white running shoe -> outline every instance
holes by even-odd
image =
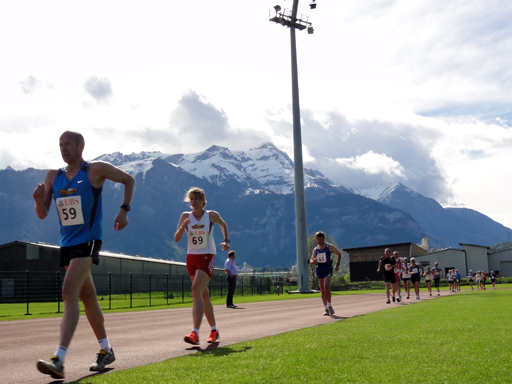
[[[104,369],[106,365],[113,363],[116,360],[114,352],[112,348],[111,348],[109,352],[106,352],[103,348],[98,354],[97,352],[97,357],[95,362],[89,367],[90,371],[100,371]]]

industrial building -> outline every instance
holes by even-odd
[[[391,252],[398,251],[400,257],[416,258],[416,262],[424,267],[429,265],[433,268],[435,261],[443,271],[445,277],[448,270],[457,269],[462,276],[466,277],[471,269],[474,272],[481,270],[487,272],[494,271],[497,276],[512,277],[512,249],[501,251],[493,250],[487,246],[460,243],[461,249],[455,248],[428,251],[420,246],[413,243],[399,243],[365,247],[344,249],[349,255],[350,281],[373,281],[382,279],[381,273],[377,273],[378,263],[386,248],[390,248]]]

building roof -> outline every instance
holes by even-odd
[[[360,247],[348,248],[343,248],[344,251],[348,252],[353,250],[372,249],[377,249],[393,247],[404,245],[411,245],[411,244],[417,247],[419,247],[418,245],[411,242],[406,242],[402,243],[384,244],[381,245],[371,246]]]
[[[142,257],[137,255],[133,256],[131,255],[126,255],[122,253],[114,253],[106,251],[100,251],[99,253],[101,257],[106,257],[138,261],[158,263],[177,265],[185,266],[187,264],[183,262],[170,261],[172,260],[157,259],[149,257]],[[35,242],[19,241],[17,240],[12,242],[3,244],[0,245],[0,248],[6,247],[18,244],[33,245],[40,247],[52,249],[59,249],[59,246],[40,242],[33,243]]]
[[[488,246],[479,245],[464,243],[459,243],[460,246],[466,246],[464,245],[469,246],[480,247],[488,249],[492,249]]]

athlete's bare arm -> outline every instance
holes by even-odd
[[[178,224],[177,230],[174,236],[175,241],[178,242],[181,240],[183,233],[184,233],[187,226],[190,222],[190,220],[188,216],[188,212],[183,212],[180,217]]]
[[[218,223],[221,228],[222,234],[223,232],[224,239],[229,239],[228,227],[227,226],[226,222],[220,217],[219,213],[218,213],[214,211],[210,211],[210,220],[214,223]],[[222,250],[225,251],[229,250],[230,246],[229,247],[229,243],[223,242],[219,244],[222,246]]]
[[[41,220],[47,217],[51,205],[53,194],[53,190],[52,185],[58,170],[49,170],[46,175],[45,180],[43,183],[38,184],[33,193],[33,198],[35,201],[35,210],[37,215]]]
[[[110,180],[124,185],[124,193],[122,205],[129,205],[133,196],[135,181],[131,175],[108,163],[99,161],[91,163],[89,173],[89,180],[94,187],[98,188],[103,186],[105,180]],[[121,207],[114,220],[114,228],[117,230],[121,230],[128,225],[127,211]]]
[[[341,260],[342,255],[341,253],[334,245],[330,244],[329,247],[329,249],[330,251],[338,256],[337,262],[335,267],[335,271],[339,271],[339,267]]]
[[[379,260],[379,263],[377,271],[379,273],[381,268],[382,262],[382,260]]]
[[[310,264],[315,265],[317,263],[317,259],[315,253],[315,251],[316,247],[315,247],[312,252],[312,255],[310,260]]]

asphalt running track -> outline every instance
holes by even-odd
[[[168,309],[137,312],[105,314],[105,322],[109,339],[115,351],[117,360],[106,368],[103,373],[159,362],[175,357],[195,353],[202,350],[214,348],[332,322],[377,311],[420,302],[437,297],[435,294],[431,297],[422,292],[422,300],[417,300],[412,296],[401,303],[386,304],[385,293],[333,296],[333,307],[337,313],[331,317],[323,315],[323,306],[320,298],[308,298],[275,302],[240,304],[238,309],[229,309],[224,306],[215,306],[216,321],[221,336],[218,344],[207,344],[206,340],[209,333],[209,325],[204,317],[200,333],[200,346],[193,346],[183,341],[183,336],[190,332],[192,323],[191,308]],[[54,318],[0,322],[0,337],[2,348],[0,348],[0,383],[35,383],[70,382],[101,373],[91,372],[87,368],[95,361],[95,355],[99,349],[98,344],[85,316],[81,317],[66,358],[65,366],[66,380],[56,380],[42,374],[36,369],[36,362],[40,359],[48,360],[55,351],[59,338],[60,317]],[[445,297],[449,293],[444,291]]]

